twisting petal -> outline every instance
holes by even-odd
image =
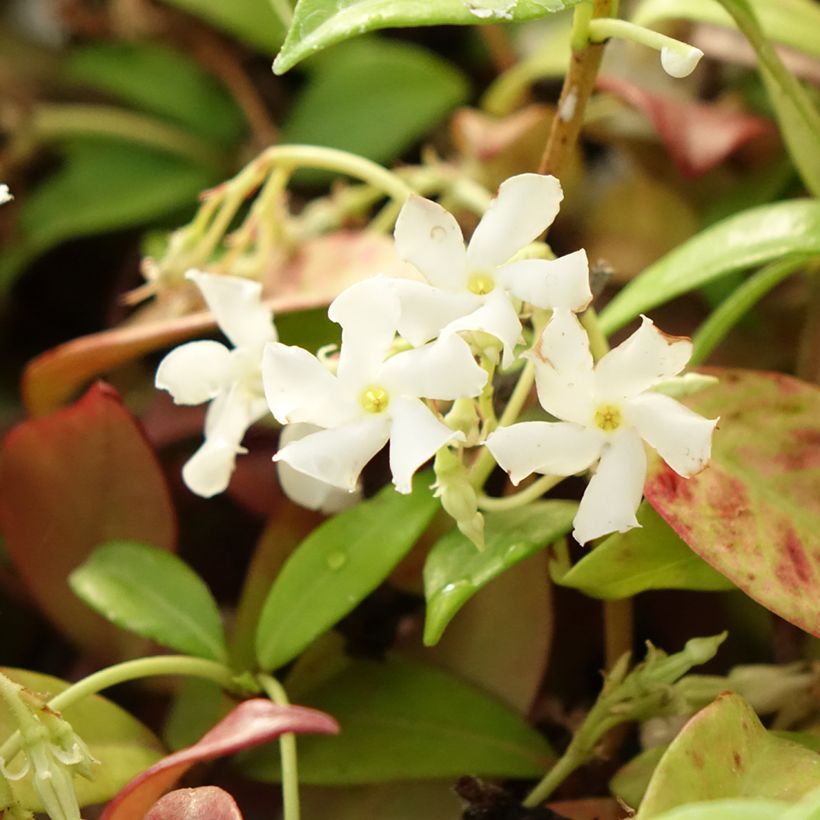
[[[272,342],[265,347],[262,364],[262,374],[266,399],[273,415],[280,423],[307,422],[323,427],[332,427],[359,415],[355,403],[343,391],[338,381],[316,357],[301,348]]]
[[[261,283],[239,277],[212,274],[200,271],[193,270],[186,273],[186,278],[197,284],[209,308],[214,315],[221,329],[230,340],[234,346],[261,349],[266,342],[277,340],[271,312],[261,304]]]
[[[412,477],[418,468],[432,457],[442,446],[451,441],[458,440],[463,441],[465,437],[462,431],[455,431],[445,425],[418,399],[398,398],[391,406],[392,426],[390,440],[389,460],[394,484],[398,492],[407,494],[411,491]]]
[[[425,283],[402,279],[393,279],[391,285],[401,302],[401,313],[396,327],[400,335],[414,346],[420,345],[436,337],[445,325],[476,310],[482,303],[481,298],[468,292],[454,292],[442,290]]]
[[[476,228],[469,243],[467,253],[467,268],[471,271],[491,271],[508,260],[518,251],[535,239],[551,224],[558,212],[563,195],[559,181],[555,177],[528,173],[509,178],[501,184],[496,197]]]
[[[347,508],[361,500],[362,495],[360,486],[352,493],[300,472],[284,461],[278,461],[277,470],[280,486],[286,496],[307,509],[318,510],[327,515],[335,513]],[[280,448],[314,433],[321,429],[313,425],[300,423],[284,426],[280,435]]]
[[[307,436],[280,449],[274,457],[274,461],[285,461],[297,470],[319,480],[352,492],[356,489],[361,470],[388,440],[390,432],[390,419],[385,413],[366,417],[333,429],[322,430]]]
[[[225,389],[232,372],[230,350],[220,343],[212,341],[196,341],[179,346],[165,356],[160,363],[155,378],[155,387],[169,391],[176,404],[195,405],[212,399]]]
[[[523,422],[506,427],[499,428],[488,437],[486,445],[500,467],[510,474],[511,481],[515,485],[533,473],[562,476],[569,476],[589,468],[600,455],[604,440],[602,435],[595,430],[564,422]]]
[[[432,285],[447,290],[460,290],[465,287],[466,267],[466,257],[462,232],[455,218],[441,206],[434,202],[412,194],[404,204],[397,219],[394,235],[398,255],[416,267]]]
[[[393,395],[415,398],[425,398],[449,401],[464,397],[473,397],[479,395],[488,378],[487,372],[477,364],[467,343],[456,334],[448,334],[425,346],[397,354],[385,362],[378,376],[378,381]]]
[[[599,465],[584,494],[574,521],[573,535],[579,543],[584,544],[598,537],[614,532],[624,532],[639,525],[635,516],[642,496],[646,472],[646,457],[642,441],[634,428],[625,428],[616,434],[604,448]]]
[[[235,464],[236,455],[245,451],[229,441],[219,438],[208,438],[185,464],[182,471],[183,480],[190,490],[201,497],[208,498],[223,492],[227,489]]]
[[[595,380],[596,392],[599,397],[612,399],[633,397],[654,385],[678,374],[685,366],[692,354],[692,342],[686,338],[669,336],[658,330],[649,318],[642,316],[642,323],[639,329],[619,345],[606,354],[597,364]]]
[[[627,420],[635,426],[642,437],[678,474],[688,477],[697,473],[705,467],[710,457],[712,434],[718,421],[704,418],[668,396],[654,393],[646,393],[625,403],[624,409]]]
[[[574,315],[566,311],[555,311],[532,351],[525,355],[534,363],[536,385],[539,401],[544,409],[558,418],[584,425],[589,424],[594,411],[592,390],[593,382],[593,363],[587,334]]]
[[[475,311],[454,321],[442,329],[442,335],[463,331],[483,331],[498,338],[503,344],[502,367],[508,367],[514,362],[514,348],[521,339],[521,324],[517,314],[508,297],[501,288],[496,288],[484,299],[484,303]]]
[[[375,277],[355,284],[342,291],[331,304],[328,311],[329,318],[342,326],[342,342],[337,371],[340,381],[371,382],[388,353],[393,343],[401,309],[399,299],[386,278]]]
[[[262,398],[248,392],[240,385],[232,385],[230,389],[217,396],[208,408],[205,419],[204,432],[206,438],[218,438],[231,441],[237,448],[247,429],[267,412],[266,404]]]
[[[584,310],[592,300],[592,294],[590,288],[587,256],[583,249],[554,260],[521,260],[502,267],[497,274],[498,281],[519,299],[541,308],[554,308],[578,312]]]

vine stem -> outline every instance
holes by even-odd
[[[279,738],[281,761],[283,805],[283,820],[300,820],[300,807],[297,754],[295,733],[285,733]],[[270,699],[279,706],[289,706],[289,701],[285,689],[275,677],[265,674],[259,674],[257,679]]]

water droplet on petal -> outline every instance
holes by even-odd
[[[341,550],[336,550],[329,553],[326,557],[326,566],[332,571],[339,571],[347,562],[348,558],[347,553]]]
[[[678,49],[672,49],[667,47],[661,48],[661,63],[664,70],[671,76],[677,78],[682,78],[691,74],[703,56],[703,52],[699,49],[691,46]]]

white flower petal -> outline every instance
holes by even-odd
[[[624,532],[639,525],[635,515],[641,500],[646,473],[646,455],[640,438],[635,430],[627,427],[617,433],[603,449],[600,462],[583,496],[575,518],[573,535],[579,543],[584,544],[598,537],[614,532]]]
[[[557,215],[563,195],[559,181],[553,176],[528,173],[512,177],[501,184],[496,197],[474,231],[467,250],[467,267],[469,271],[491,271],[508,260],[517,252],[539,236],[550,225]]]
[[[4,204],[14,199],[13,195],[11,194],[10,190],[6,184],[0,184],[0,205]]]
[[[167,354],[159,364],[155,379],[155,387],[168,391],[176,404],[195,405],[212,399],[224,389],[229,382],[232,372],[230,351],[223,344],[213,341],[196,341],[179,346]]]
[[[425,283],[401,279],[393,279],[390,284],[401,302],[401,311],[397,326],[398,333],[415,347],[436,337],[447,324],[476,310],[482,303],[481,298],[468,292],[454,292],[442,290]]]
[[[595,430],[564,422],[523,422],[497,429],[487,438],[486,445],[500,467],[509,473],[514,486],[533,473],[548,475],[569,476],[587,469],[600,455],[604,440],[602,435]]]
[[[411,493],[413,473],[448,442],[465,438],[462,432],[453,430],[436,418],[434,414],[420,401],[416,399],[400,398],[391,403],[392,426],[390,436],[389,460],[394,484],[399,493]]]
[[[456,334],[441,336],[437,341],[424,346],[397,354],[385,362],[378,376],[378,383],[384,386],[391,395],[413,398],[448,400],[479,395],[487,381],[487,372],[477,364],[468,344]]]
[[[587,334],[574,315],[567,311],[555,311],[532,351],[524,355],[534,363],[536,385],[539,401],[545,410],[558,418],[584,425],[588,425],[594,412],[593,381],[593,363]]]
[[[276,465],[280,486],[286,496],[303,507],[313,510],[318,510],[327,515],[339,512],[357,503],[362,497],[361,486],[357,485],[356,491],[349,492],[300,472],[283,460]],[[299,440],[310,434],[317,432],[321,429],[309,424],[298,423],[285,426],[280,433],[280,448]]]
[[[337,371],[340,380],[367,383],[371,382],[392,346],[401,309],[399,299],[386,278],[375,277],[355,284],[341,292],[331,304],[328,311],[329,319],[342,325],[342,342]]]
[[[350,400],[343,392],[337,380],[317,358],[300,347],[271,342],[264,349],[262,367],[264,389],[267,402],[274,416],[280,423],[307,422],[323,427],[333,427],[358,415],[358,411]]]
[[[182,471],[183,480],[190,490],[201,497],[209,498],[226,491],[235,465],[236,454],[245,451],[231,442],[220,438],[208,438],[185,464]]]
[[[463,331],[480,330],[498,338],[503,344],[502,366],[506,368],[514,362],[514,348],[521,340],[521,324],[517,314],[508,297],[501,288],[496,288],[486,297],[481,307],[469,314],[452,322],[442,329],[442,335]]]
[[[449,290],[459,290],[465,287],[466,267],[466,257],[462,232],[455,218],[439,204],[412,194],[404,204],[397,219],[394,235],[398,255],[416,267],[432,285]]]
[[[370,416],[336,428],[318,431],[280,449],[274,457],[274,461],[284,461],[300,472],[319,480],[351,492],[356,489],[361,471],[370,460],[387,442],[390,432],[390,418],[385,414]]]
[[[646,393],[627,402],[624,406],[626,419],[635,426],[643,439],[679,474],[687,477],[695,474],[705,467],[710,457],[712,435],[718,420],[706,419],[668,396],[655,393]]]
[[[642,316],[642,323],[639,329],[619,345],[606,354],[597,364],[595,377],[596,391],[600,398],[612,399],[633,397],[656,384],[678,374],[685,366],[692,354],[692,342],[686,338],[669,336],[658,330],[649,318]]]
[[[266,342],[277,340],[271,311],[261,304],[262,287],[259,282],[239,277],[212,274],[200,271],[190,270],[185,277],[197,284],[209,308],[214,315],[221,329],[236,347],[244,347],[261,349]]]
[[[553,308],[578,312],[584,310],[593,299],[589,283],[589,273],[587,257],[583,249],[554,260],[545,260],[533,259],[514,262],[499,269],[497,276],[498,280],[519,299],[540,308]]]
[[[248,392],[240,385],[233,385],[230,389],[222,393],[213,400],[207,410],[204,428],[205,438],[220,438],[233,442],[238,446],[244,436],[246,430],[269,411],[264,398]]]

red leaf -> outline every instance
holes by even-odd
[[[657,95],[622,79],[611,76],[598,77],[596,88],[614,94],[629,105],[643,112],[650,120],[682,174],[691,177],[701,175],[719,164],[745,143],[762,135],[773,136],[777,133],[774,123],[766,118],[710,104],[682,102]]]
[[[703,472],[685,480],[658,461],[653,464],[644,490],[648,501],[697,554],[763,606],[814,635],[820,636],[820,421],[820,388],[781,374],[710,368],[721,382],[687,399],[686,404],[708,417],[722,416],[714,439],[712,461]]]
[[[29,590],[47,616],[70,637],[98,658],[121,654],[117,650],[135,640],[96,615],[70,591],[65,578],[96,546],[110,539],[134,540],[173,550],[176,542],[176,520],[163,473],[142,432],[113,389],[100,382],[74,405],[42,419],[22,422],[6,436],[0,463],[0,525],[8,551]]]
[[[156,799],[198,762],[210,760],[269,742],[288,732],[320,734],[334,734],[338,732],[338,724],[329,716],[319,711],[297,706],[278,706],[262,697],[242,702],[195,744],[163,759],[134,779],[110,802],[103,813],[101,820],[142,820]]]
[[[212,785],[189,789],[178,789],[167,794],[155,803],[145,815],[145,820],[243,820],[243,816],[233,797],[221,788]]]

